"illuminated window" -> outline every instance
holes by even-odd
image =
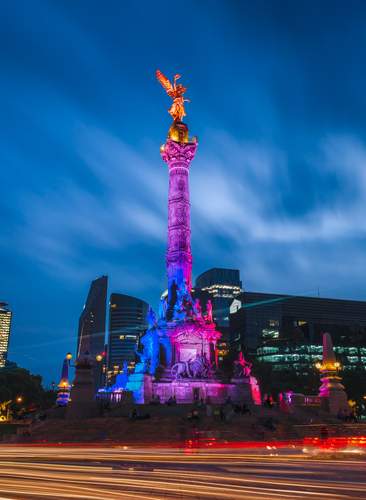
[[[311,359],[314,361],[322,361],[322,355],[313,355],[312,354]]]
[[[257,351],[261,351],[263,354],[267,354],[278,353],[279,351],[280,350],[276,347],[269,347],[266,346],[261,348]]]
[[[277,330],[267,329],[263,329],[262,332],[262,338],[267,339],[274,339],[279,338],[279,331]]]
[[[357,355],[358,353],[358,352],[357,348],[353,347],[349,347],[351,348],[347,348],[348,354],[353,355]]]
[[[279,325],[279,320],[275,320],[271,319],[270,321],[269,319],[269,326],[272,327],[278,327]]]

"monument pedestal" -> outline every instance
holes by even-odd
[[[148,374],[144,373],[131,373],[126,386],[126,390],[132,392],[134,402],[138,404],[146,404],[151,402],[153,394],[152,383],[152,376]]]
[[[175,397],[177,404],[190,404],[201,400],[205,401],[208,399],[214,404],[223,404],[229,395],[229,390],[230,384],[225,384],[217,380],[211,379],[200,379],[186,378],[188,379],[173,380],[169,382],[153,382],[153,394],[156,399],[157,395],[162,403],[163,403],[174,397]]]
[[[255,378],[250,376],[238,379],[233,378],[230,383],[224,383],[215,379],[205,379],[183,378],[178,380],[153,382],[152,387],[153,397],[159,397],[161,404],[174,397],[178,404],[190,404],[201,400],[206,401],[209,399],[212,404],[224,404],[229,397],[233,403],[242,404],[261,404],[260,392]]]
[[[93,372],[93,367],[86,358],[78,361],[76,365],[74,385],[71,390],[70,397],[70,402],[67,408],[66,417],[68,419],[84,419],[96,417],[98,414],[98,407],[95,398],[95,390]]]
[[[231,379],[232,387],[230,392],[230,396],[231,400],[235,403],[253,403],[252,393],[251,392],[250,377],[244,377],[246,378],[237,379],[235,378]]]
[[[248,376],[249,377],[237,378],[231,378],[231,387],[229,393],[231,400],[235,403],[244,403],[253,404],[254,402],[252,392],[252,388],[250,378],[252,377]]]
[[[322,376],[321,380],[322,384],[320,388],[319,394],[321,401],[321,408],[326,411],[327,411],[333,415],[336,415],[340,412],[345,411],[349,412],[349,407],[346,393],[344,387],[341,383],[341,378],[337,376],[332,372],[328,372]]]

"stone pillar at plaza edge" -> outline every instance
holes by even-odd
[[[185,286],[190,293],[192,282],[192,265],[190,217],[189,174],[190,163],[194,158],[197,147],[196,139],[188,140],[188,127],[181,122],[175,122],[171,128],[165,145],[161,147],[161,154],[164,161],[168,164],[169,174],[168,217],[168,242],[166,258],[168,284],[169,302],[173,300],[174,289]]]
[[[95,398],[95,389],[93,377],[93,361],[88,352],[79,356],[76,362],[75,377],[71,391],[69,404],[67,408],[66,417],[68,419],[76,419],[93,418],[97,416],[98,412],[97,404]]]
[[[58,389],[56,403],[57,406],[67,406],[70,396],[71,385],[69,381],[69,359],[65,358],[63,362],[62,370],[61,379],[58,385]]]
[[[340,367],[340,363],[336,361],[332,340],[329,333],[323,333],[323,360],[321,364],[316,365],[320,371],[321,381],[321,386],[319,390],[319,395],[321,399],[321,407],[336,416],[339,412],[349,412],[349,406],[347,400],[347,395],[341,382],[342,380],[338,373]]]

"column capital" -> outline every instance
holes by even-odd
[[[161,154],[163,161],[170,165],[174,166],[175,163],[185,163],[188,167],[190,163],[194,158],[198,144],[197,141],[185,143],[178,142],[168,139],[166,143],[161,148]]]

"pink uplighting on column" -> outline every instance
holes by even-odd
[[[189,292],[192,286],[192,257],[190,240],[191,236],[190,219],[189,171],[190,164],[195,155],[197,147],[197,142],[185,143],[175,142],[169,138],[161,151],[162,158],[168,164],[169,172],[168,218],[168,241],[166,257],[168,281],[169,292],[174,281],[179,287],[184,281]]]

